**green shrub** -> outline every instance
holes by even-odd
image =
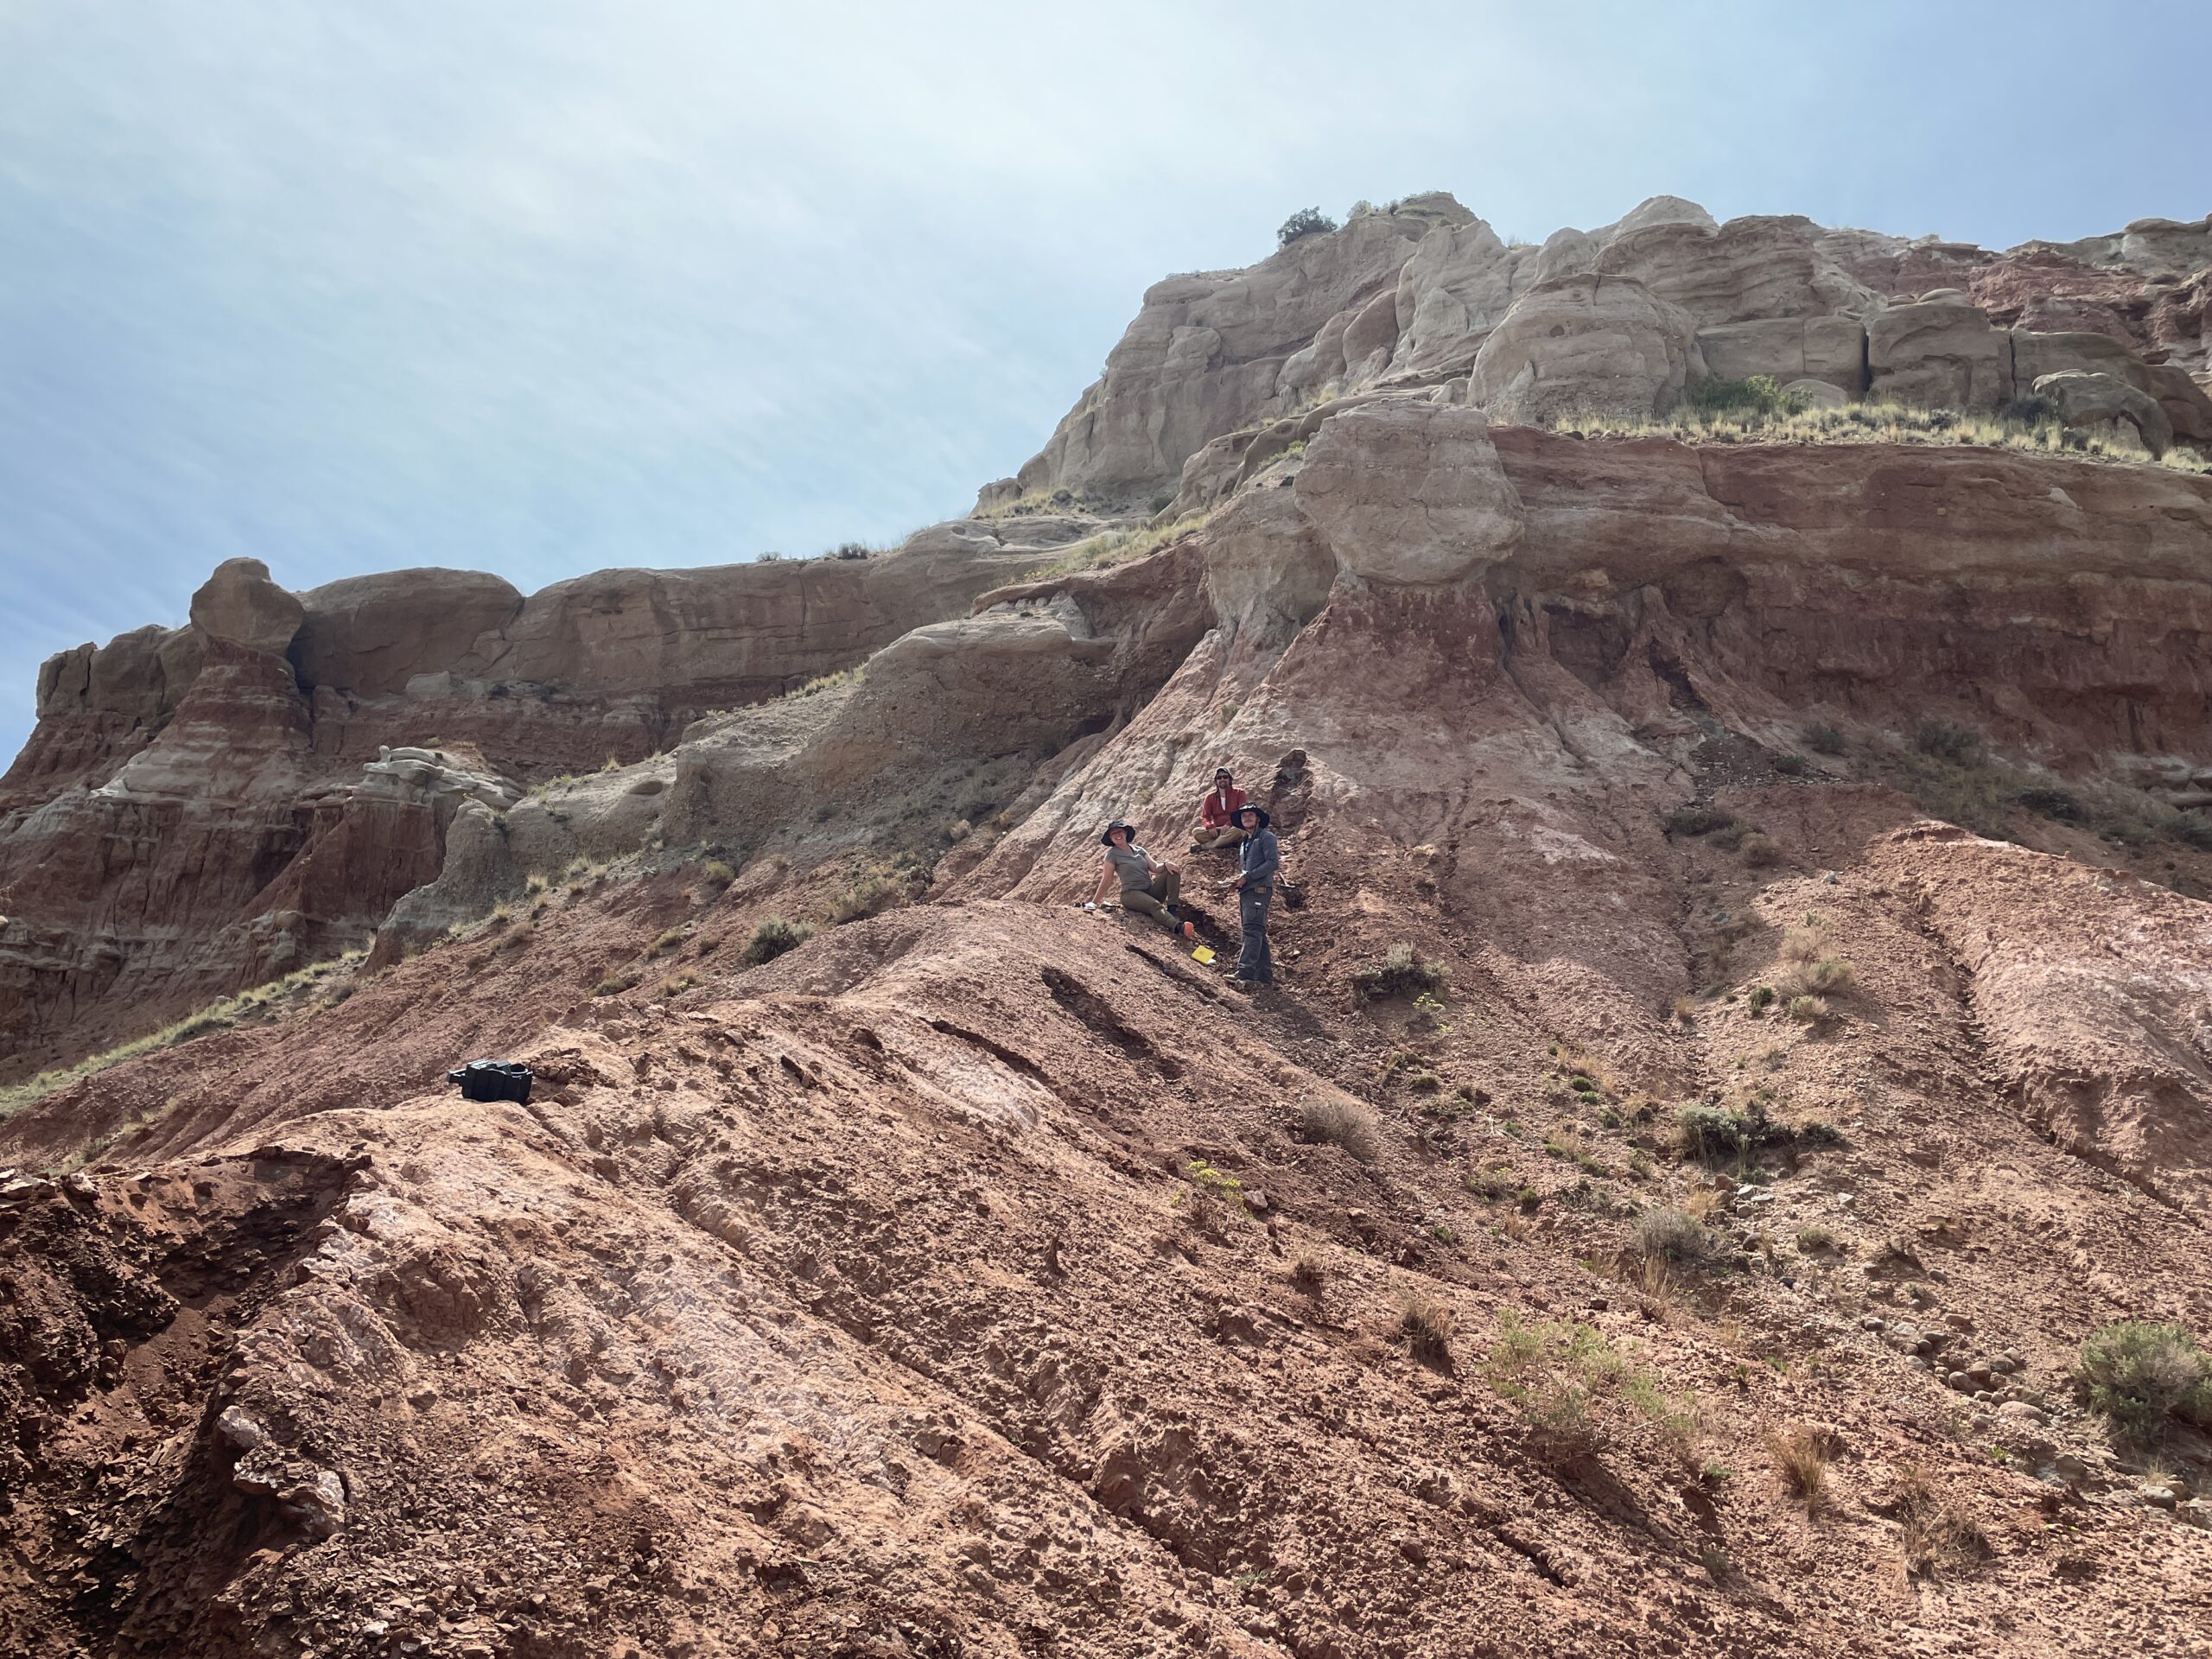
[[[1791,1138],[1789,1130],[1770,1119],[1764,1103],[1756,1100],[1739,1111],[1710,1102],[1686,1104],[1677,1110],[1675,1124],[1678,1143],[1684,1155],[1707,1160],[1745,1153],[1762,1147],[1783,1143]]]
[[[804,943],[816,931],[810,924],[791,922],[779,916],[763,918],[753,928],[742,953],[742,959],[747,965],[759,966],[767,963]]]
[[[1356,994],[1361,1001],[1424,994],[1441,994],[1448,988],[1448,975],[1441,964],[1421,957],[1411,944],[1402,942],[1390,945],[1379,964],[1355,972],[1350,979]]]
[[[1923,754],[1959,766],[1968,766],[1979,758],[1982,747],[1980,736],[1970,729],[1931,718],[1922,722],[1915,734],[1915,745]]]
[[[1811,963],[1800,970],[1798,977],[1808,991],[1822,995],[1840,993],[1850,988],[1855,976],[1855,970],[1849,960],[1840,958],[1822,958]]]
[[[1803,412],[1807,405],[1803,394],[1784,391],[1778,381],[1772,376],[1755,375],[1741,379],[1707,378],[1689,387],[1688,397],[1692,407],[1702,414],[1731,411],[1770,415],[1788,415]]]
[[[1277,232],[1279,247],[1285,248],[1306,236],[1332,232],[1338,228],[1337,223],[1314,206],[1294,212],[1284,222]]]
[[[1751,1013],[1755,1016],[1760,1015],[1776,1001],[1777,994],[1770,987],[1760,985],[1752,988],[1747,997],[1747,1006]]]
[[[890,871],[879,869],[868,874],[842,893],[830,906],[829,918],[832,925],[842,925],[852,921],[871,918],[908,903],[912,896],[907,883]]]
[[[1796,1236],[1796,1248],[1801,1254],[1812,1255],[1825,1253],[1834,1249],[1834,1240],[1833,1234],[1825,1227],[1809,1226],[1800,1230]]]
[[[1469,1192],[1487,1201],[1494,1202],[1509,1195],[1514,1188],[1508,1169],[1501,1165],[1494,1164],[1469,1169],[1463,1177],[1464,1184]]]
[[[1484,1375],[1500,1396],[1515,1406],[1560,1450],[1573,1454],[1586,1452],[1595,1443],[1599,1413],[1609,1400],[1618,1399],[1656,1425],[1676,1451],[1687,1456],[1698,1433],[1694,1401],[1667,1395],[1594,1327],[1571,1321],[1525,1323],[1515,1311],[1504,1312]]]
[[[2086,815],[2078,798],[2065,790],[2054,787],[2036,786],[2022,790],[2014,798],[2020,804],[2042,816],[2061,822],[2077,823],[2083,821]]]
[[[2212,1427],[2212,1361],[2183,1325],[2130,1320],[2107,1325],[2083,1343],[2075,1371],[2075,1382],[2091,1408],[2107,1418],[2117,1432],[2144,1444],[2158,1440],[2182,1422]]]
[[[1803,755],[1789,753],[1776,756],[1771,764],[1777,772],[1789,777],[1805,777],[1814,771],[1811,764]]]
[[[1817,753],[1832,756],[1843,755],[1847,747],[1846,740],[1840,729],[1832,724],[1821,723],[1808,728],[1804,734],[1807,745]]]
[[[1707,804],[1694,803],[1675,810],[1665,820],[1664,828],[1669,836],[1700,836],[1732,827],[1737,823],[1732,816]]]
[[[717,887],[727,887],[734,879],[735,872],[727,861],[717,859],[709,859],[700,866],[700,876],[707,884]]]

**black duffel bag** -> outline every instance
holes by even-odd
[[[535,1073],[529,1067],[515,1063],[479,1059],[447,1073],[448,1082],[458,1084],[466,1099],[480,1102],[507,1100],[527,1104]]]

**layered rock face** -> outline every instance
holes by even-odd
[[[2206,306],[2212,287],[2212,222],[2144,221],[2119,234],[2063,245],[2034,242],[2000,255],[1963,245],[1821,227],[1804,217],[1752,216],[1719,224],[1696,204],[1662,196],[1597,231],[1560,230],[1539,247],[1503,243],[1488,225],[1440,194],[1355,214],[1341,232],[1306,237],[1250,270],[1174,278],[1154,288],[1096,384],[1020,474],[985,491],[986,501],[1063,488],[1132,499],[1173,485],[1212,442],[1351,394],[1432,387],[1514,422],[1592,414],[1634,419],[1667,412],[1697,380],[1764,375],[1917,406],[1988,410],[2031,394],[2038,377],[2068,372],[2112,373],[2158,404],[2174,434],[2194,446],[2212,446]]]
[[[191,621],[61,653],[41,672],[39,728],[0,786],[0,1065],[20,1071],[365,939],[404,893],[424,887],[384,951],[411,947],[554,857],[618,855],[646,830],[760,840],[779,817],[770,779],[808,753],[810,788],[894,774],[932,800],[944,791],[909,756],[966,743],[975,764],[1097,733],[1128,718],[1198,638],[1210,593],[1257,591],[1277,618],[1310,615],[1332,569],[1401,585],[1464,553],[1350,527],[1386,510],[1344,466],[1431,468],[1479,495],[1497,470],[1483,427],[1663,414],[1708,379],[1769,374],[1819,401],[1883,398],[1974,410],[2036,395],[2084,431],[2145,448],[2212,443],[2212,404],[2199,386],[2204,226],[2147,222],[2116,237],[1999,254],[1766,216],[1719,224],[1692,202],[1656,197],[1613,225],[1511,246],[1447,195],[1360,213],[1340,232],[1302,238],[1250,270],[1173,278],[1154,288],[1107,370],[1035,461],[984,499],[1020,513],[924,531],[890,557],[672,572],[599,572],[525,597],[493,575],[401,571],[286,594],[249,560],[225,567],[194,599]],[[1281,456],[1313,445],[1293,548],[1339,512],[1342,546],[1274,572],[1256,505],[1206,543],[1246,549],[1243,575],[1223,552],[1181,561],[1209,574],[1154,596],[1140,649],[1099,613],[1111,584],[961,621],[969,601],[1100,526],[1022,497],[1169,491],[1168,521],[1285,480]],[[694,722],[853,664],[893,643],[865,696],[698,735],[699,761],[672,753]],[[652,777],[594,787],[606,810],[499,805],[536,783],[659,755]],[[1408,404],[1466,411],[1470,448],[1420,415],[1375,411]],[[379,773],[380,757],[418,749],[435,772]],[[1014,708],[1030,709],[1017,743],[997,723]],[[1558,486],[1587,495],[1611,463]],[[466,855],[448,867],[455,823]]]
[[[385,788],[455,788],[442,874],[402,902],[438,925],[347,998],[130,1060],[0,1121],[0,1158],[48,1166],[106,1143],[81,1174],[0,1181],[0,1466],[33,1573],[0,1580],[0,1613],[29,1653],[438,1650],[1155,1655],[1171,1643],[1234,1655],[1559,1651],[1864,1655],[1969,1648],[2001,1627],[2022,1651],[2150,1652],[2208,1609],[2212,1510],[2146,1478],[2066,1388],[2081,1338],[2113,1319],[2212,1319],[2207,905],[2117,871],[1941,824],[1861,769],[1928,721],[2081,790],[2147,766],[2212,779],[2212,480],[2163,468],[1940,446],[1711,445],[1568,436],[1411,397],[1344,407],[1196,527],[1122,565],[1006,585],[874,652],[856,680],[699,720],[669,752],[518,800],[418,751],[377,762]],[[1171,856],[1223,761],[1274,813],[1301,905],[1277,911],[1278,988],[1248,995],[1152,925],[1079,912],[1109,817]],[[941,851],[926,901],[836,926],[762,965],[751,945],[767,918],[817,919],[854,868],[903,849],[911,810]],[[443,1070],[482,1052],[537,1068],[529,1105],[457,1102]],[[211,640],[200,677],[242,711],[272,704],[268,653]],[[1185,890],[1209,945],[1235,952],[1225,860],[1187,855]],[[1427,1005],[1356,988],[1395,944],[1441,970]],[[1758,1143],[1703,1160],[1673,1128],[1686,1109],[1741,1115]],[[1827,1452],[1819,1516],[1793,1495],[1771,1447],[1800,1430]],[[1810,937],[1834,982],[1797,1016],[1766,1005]],[[1899,1592],[1914,1569],[1904,1523],[1944,1527],[1943,1592]],[[961,840],[940,833],[963,784],[995,788]],[[578,854],[624,865],[524,896]],[[1653,1215],[1690,1240],[1676,1262],[1638,1243]]]
[[[607,571],[525,596],[494,575],[415,569],[340,582],[296,596],[276,586],[259,561],[230,561],[195,594],[185,628],[149,628],[60,654],[41,671],[38,727],[0,788],[0,1075],[17,1074],[160,1025],[229,992],[365,943],[397,898],[438,876],[453,815],[472,802],[506,808],[535,780],[646,758],[702,713],[772,696],[850,664],[919,624],[961,613],[973,595],[1039,562],[1091,524],[1052,515],[933,527],[887,556],[676,571]]]

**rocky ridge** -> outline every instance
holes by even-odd
[[[1436,194],[1355,212],[1339,232],[1302,237],[1249,270],[1172,277],[1147,290],[1143,308],[1046,447],[1014,477],[985,487],[983,505],[1065,487],[1132,499],[1174,485],[1210,444],[1345,395],[1419,389],[1516,421],[1563,410],[1646,416],[1672,409],[1694,379],[1757,376],[1922,406],[1986,410],[2033,393],[2045,375],[2104,375],[2156,404],[2170,433],[2196,447],[2212,446],[2206,307],[2212,292],[2212,221],[2142,220],[2121,233],[2064,245],[2031,243],[1999,255],[1965,245],[1823,228],[1800,216],[1754,216],[1719,223],[1694,203],[1663,196],[1592,232],[1562,228],[1539,246],[1509,243],[1447,194]]]

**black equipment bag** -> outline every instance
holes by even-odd
[[[516,1063],[479,1059],[447,1073],[448,1082],[459,1084],[465,1099],[480,1102],[507,1100],[527,1104],[535,1073],[528,1067]]]

